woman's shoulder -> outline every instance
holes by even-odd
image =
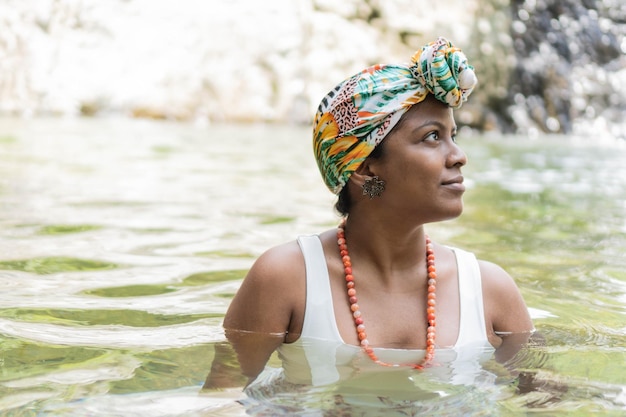
[[[481,280],[483,289],[483,294],[486,302],[499,305],[505,305],[513,299],[519,298],[519,289],[514,279],[506,270],[496,263],[480,259],[478,259],[478,264],[481,276]]]
[[[292,240],[270,248],[261,254],[256,260],[248,273],[248,277],[258,277],[264,280],[276,281],[289,280],[293,280],[297,275],[303,276],[305,272],[305,263],[303,251],[298,240],[303,239],[319,239],[324,246],[328,232],[318,234],[299,235],[297,239]]]
[[[293,278],[293,276],[304,272],[304,257],[296,239],[273,247],[260,254],[252,266],[246,278],[250,279],[254,278],[277,282],[287,279]]]
[[[477,259],[481,274],[483,285],[487,285],[488,289],[498,292],[501,291],[505,291],[508,289],[517,289],[515,282],[511,275],[506,270],[496,263],[480,259]]]
[[[495,332],[523,332],[532,330],[533,328],[528,311],[516,282],[510,274],[498,264],[483,260],[478,260],[479,265],[483,290],[485,311],[487,317],[491,323],[492,327]]]

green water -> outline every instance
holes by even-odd
[[[152,121],[97,120],[0,120],[0,380],[0,414],[11,416],[48,415],[225,415],[242,415],[240,389],[200,390],[210,370],[216,346],[224,341],[220,321],[247,268],[263,250],[303,234],[319,232],[336,224],[332,197],[322,184],[310,152],[309,129],[285,126],[194,126]],[[459,138],[471,161],[464,171],[468,187],[465,215],[454,221],[428,226],[432,239],[469,250],[506,268],[517,280],[546,345],[526,348],[514,363],[533,384],[503,385],[485,415],[624,415],[626,405],[626,144],[590,138]]]

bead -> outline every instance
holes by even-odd
[[[349,304],[354,320],[359,341],[363,351],[366,353],[373,362],[379,365],[389,367],[398,367],[403,365],[397,364],[391,364],[380,361],[369,344],[365,330],[364,321],[357,301],[355,285],[351,262],[345,237],[345,229],[346,219],[343,219],[337,231],[337,242],[344,269]],[[428,362],[433,361],[435,350],[436,328],[436,312],[435,308],[436,302],[436,275],[434,247],[429,237],[426,235],[427,283],[427,306],[426,313],[428,324],[426,335],[426,341],[425,356],[421,363],[417,364],[405,364],[417,370],[422,370]]]

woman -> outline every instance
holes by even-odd
[[[330,383],[341,378],[341,367],[365,359],[377,367],[393,366],[419,370],[445,360],[452,351],[457,358],[465,348],[496,348],[496,355],[510,356],[509,348],[520,344],[505,334],[521,335],[524,341],[533,328],[526,306],[512,278],[496,264],[476,260],[472,254],[429,241],[424,224],[456,218],[462,213],[464,187],[461,169],[467,162],[466,156],[455,142],[456,126],[451,109],[460,107],[477,83],[473,70],[462,52],[442,37],[417,51],[410,65],[380,65],[368,68],[339,84],[322,100],[315,118],[314,149],[318,165],[328,189],[340,196],[336,208],[344,218],[338,228],[270,249],[255,262],[232,302],[224,320],[227,337],[236,350],[242,370],[251,382],[263,369],[271,354],[278,348],[288,380],[298,383]]]

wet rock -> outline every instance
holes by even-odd
[[[547,132],[576,133],[603,125],[615,136],[624,136],[626,107],[626,5],[622,0],[457,0],[431,3],[426,12],[419,2],[408,0],[284,0],[175,3],[165,0],[113,0],[106,2],[77,2],[73,0],[5,0],[0,3],[0,115],[61,115],[94,116],[113,113],[142,117],[182,120],[310,123],[319,99],[336,83],[368,65],[384,62],[404,62],[424,43],[442,34],[466,51],[478,74],[480,84],[458,115],[459,123],[476,129],[518,133]]]
[[[609,106],[601,104],[612,101],[620,114],[626,113],[626,87],[612,84],[610,78],[623,76],[626,66],[626,44],[623,39],[626,34],[626,5],[615,4],[611,1],[539,0],[511,1],[511,32],[515,62],[510,80],[504,111],[514,114],[521,107],[530,117],[532,125],[525,125],[523,121],[513,118],[512,123],[515,130],[524,132],[534,128],[544,132],[571,133],[576,125],[591,115],[595,118],[604,117],[615,123],[622,122],[609,113]]]

